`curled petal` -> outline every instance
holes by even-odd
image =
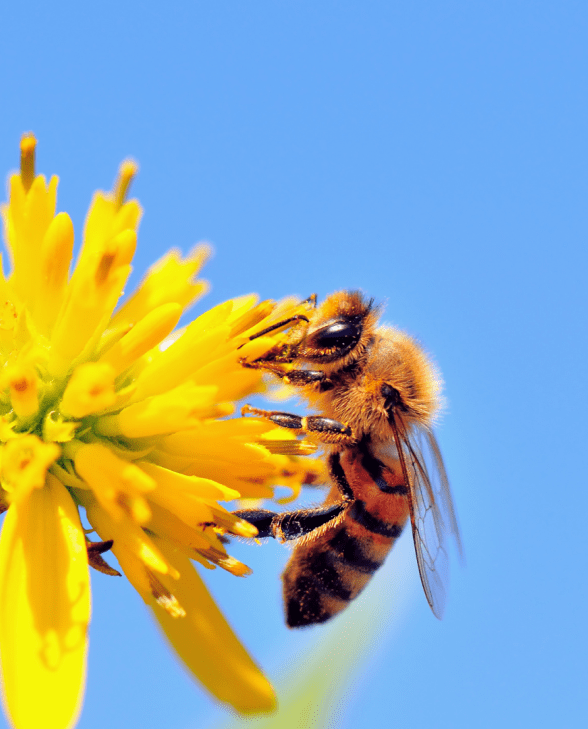
[[[243,647],[215,603],[189,559],[161,542],[160,548],[170,562],[174,564],[180,574],[179,580],[173,582],[163,575],[160,579],[175,596],[186,612],[185,618],[174,618],[153,599],[151,604],[154,614],[167,638],[193,675],[221,702],[227,703],[243,714],[248,714],[275,710],[276,700],[272,686]]]

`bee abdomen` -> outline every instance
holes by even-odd
[[[284,574],[284,591],[287,623],[291,627],[297,627],[325,621],[345,608],[347,604],[359,594],[367,584],[371,576],[381,565],[381,560],[372,559],[362,546],[360,540],[350,535],[343,525],[332,537],[313,549],[306,549],[303,555],[295,553]]]
[[[327,552],[320,552],[309,559],[305,559],[294,572],[287,570],[283,575],[286,618],[289,627],[300,627],[316,623],[322,623],[345,608],[348,603],[363,589],[364,584],[356,585],[343,570],[338,569],[332,554]],[[366,583],[367,579],[361,581]]]
[[[403,525],[396,522],[389,522],[373,514],[368,510],[365,502],[357,498],[353,503],[348,513],[348,517],[361,527],[371,533],[390,539],[395,539],[399,537],[403,529]]]
[[[302,574],[293,580],[286,572],[283,577],[284,581],[284,603],[286,615],[286,622],[288,626],[294,628],[324,622],[330,618],[332,614],[323,604],[324,598],[314,578],[309,575]],[[346,601],[341,604],[345,607]]]
[[[343,565],[350,567],[356,571],[371,575],[381,566],[382,561],[372,559],[362,545],[362,541],[353,536],[343,527],[336,533],[330,541],[330,545],[338,560]]]

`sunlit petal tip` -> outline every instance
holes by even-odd
[[[175,619],[186,617],[186,612],[175,597],[152,572],[148,571],[152,595],[158,605],[165,610],[168,615]]]
[[[257,536],[258,532],[257,528],[248,522],[244,520],[239,520],[232,523],[230,527],[230,532],[236,535],[247,538],[252,538]]]
[[[234,558],[229,556],[223,558],[218,561],[218,566],[236,576],[248,576],[252,574],[252,569]]]
[[[194,273],[197,273],[202,267],[214,254],[214,249],[212,245],[206,242],[200,242],[195,245],[192,248],[188,253],[187,260],[191,261],[194,267]]]

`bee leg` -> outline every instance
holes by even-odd
[[[309,384],[314,384],[318,383],[323,384],[330,384],[330,381],[324,371],[306,370],[301,370],[294,369],[281,373],[280,375],[285,383],[295,386],[305,386]]]
[[[275,323],[258,332],[257,332],[249,337],[250,341],[277,330],[290,324],[301,321],[309,323],[309,319],[305,316],[301,314],[295,315],[288,318]]]
[[[242,509],[231,512],[237,517],[247,521],[258,529],[258,533],[257,538],[265,538],[274,536],[271,528],[273,520],[279,514],[263,509]]]
[[[340,491],[343,501],[349,502],[354,500],[355,497],[348,480],[341,462],[341,454],[338,452],[334,452],[329,455],[328,462],[329,473],[333,482]]]
[[[239,363],[246,368],[255,369],[262,369],[278,376],[287,384],[303,387],[307,385],[319,383],[324,384],[330,384],[330,381],[323,371],[296,369],[286,371],[280,368],[277,364],[289,362],[288,358],[282,359],[278,358],[271,361],[257,360],[249,362],[243,358]]]
[[[262,358],[251,362],[244,358],[239,359],[239,363],[244,367],[250,369],[254,369],[267,371],[279,377],[284,377],[287,373],[279,367],[279,364],[289,363],[290,359],[286,357],[282,358],[278,357],[269,361],[267,361]]]
[[[268,326],[264,329],[257,332],[249,337],[250,341],[277,330],[290,324],[302,321],[309,324],[309,318],[302,314],[292,316]],[[312,308],[316,308],[317,297],[315,293],[308,297],[308,298],[301,302],[301,304],[311,304]]]
[[[267,419],[279,426],[314,435],[317,440],[325,444],[352,445],[355,441],[350,427],[336,420],[316,415],[302,416],[276,411],[268,411],[255,408],[245,404],[241,411],[242,415],[251,414]]]
[[[274,537],[283,542],[301,537],[330,522],[340,515],[345,508],[345,504],[340,503],[324,506],[300,510],[279,514],[273,525]]]
[[[272,537],[281,542],[296,539],[309,533],[338,517],[346,506],[343,502],[324,506],[282,513],[275,513],[264,509],[240,510],[233,512],[238,517],[246,520],[258,528],[258,538]]]

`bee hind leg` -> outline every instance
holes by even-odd
[[[345,507],[344,502],[330,505],[281,513],[277,513],[261,509],[245,509],[232,512],[238,517],[246,520],[258,528],[259,532],[258,538],[272,537],[281,542],[289,541],[306,535],[331,521],[339,516]]]

